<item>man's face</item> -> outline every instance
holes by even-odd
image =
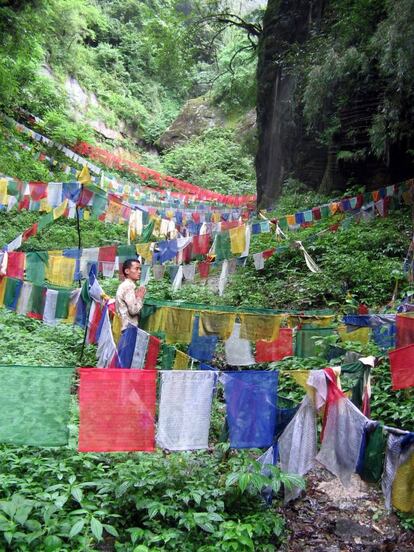
[[[130,279],[134,281],[134,282],[139,280],[141,275],[141,267],[140,263],[136,262],[135,262],[133,263],[132,263],[131,267],[125,270],[126,276]]]

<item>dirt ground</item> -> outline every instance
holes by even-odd
[[[407,532],[402,529],[395,514],[388,514],[385,509],[383,495],[378,487],[366,485],[357,475],[353,476],[351,488],[344,489],[339,480],[321,467],[306,475],[307,483],[306,494],[279,511],[285,516],[289,535],[287,542],[279,550],[286,552],[414,552],[414,532]]]

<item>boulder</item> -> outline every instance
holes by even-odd
[[[218,108],[209,104],[205,97],[196,98],[188,100],[184,106],[181,112],[175,120],[159,138],[158,144],[161,149],[169,149],[185,142],[190,138],[201,135],[204,131],[213,128],[224,125],[225,119],[224,113]]]

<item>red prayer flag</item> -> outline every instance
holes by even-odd
[[[115,262],[115,260],[117,252],[117,247],[115,246],[104,246],[99,248],[98,261],[101,262]]]
[[[148,370],[149,369],[156,369],[156,365],[159,352],[161,344],[161,341],[157,338],[153,336],[149,336],[149,341],[144,368],[144,369]]]
[[[23,279],[24,275],[25,253],[21,252],[15,251],[8,253],[8,262],[7,267],[6,276],[19,279]]]
[[[91,344],[96,342],[96,336],[103,310],[102,306],[95,302],[93,302],[91,308],[93,311],[90,318],[88,322],[88,330],[87,343]]]
[[[193,236],[192,243],[192,255],[205,255],[209,252],[210,248],[210,234],[199,235]]]
[[[103,452],[154,451],[155,443],[156,374],[157,370],[145,370],[85,368],[80,368],[79,405],[80,403],[79,452]]]
[[[269,362],[281,360],[288,356],[293,356],[293,331],[289,328],[281,328],[277,339],[273,341],[268,341],[260,340],[256,342],[256,362]]]
[[[200,277],[200,278],[204,278],[202,279],[208,278],[209,271],[210,267],[210,262],[208,261],[203,261],[199,263],[198,262],[198,266]]]
[[[400,348],[414,343],[414,316],[410,316],[409,314],[397,314],[396,319],[396,348]]]
[[[389,352],[392,383],[393,390],[404,389],[410,387],[414,387],[414,345],[409,345]]]
[[[30,196],[33,201],[39,201],[42,199],[47,197],[47,184],[44,182],[29,182]]]
[[[327,382],[327,395],[324,413],[323,415],[322,428],[320,438],[323,442],[324,433],[329,411],[330,406],[342,398],[345,398],[346,396],[343,391],[338,388],[337,383],[337,376],[332,368],[325,368],[324,371],[326,376]]]
[[[26,241],[27,240],[31,237],[37,234],[38,224],[39,223],[34,223],[34,224],[24,231],[22,235],[22,241]]]

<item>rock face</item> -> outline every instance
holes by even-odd
[[[284,180],[289,176],[293,176],[313,188],[327,193],[333,190],[345,190],[352,182],[373,189],[410,178],[414,171],[413,161],[408,151],[414,147],[407,139],[387,144],[387,152],[383,159],[376,158],[371,152],[370,131],[374,116],[381,111],[384,94],[387,85],[373,70],[364,86],[350,94],[340,109],[335,113],[338,124],[327,145],[320,144],[315,131],[307,131],[302,109],[303,77],[298,77],[301,73],[295,70],[294,56],[286,56],[287,51],[298,51],[323,24],[324,30],[329,26],[328,9],[331,0],[269,0],[263,23],[263,31],[259,44],[257,114],[258,138],[258,151],[256,157],[258,204],[260,208],[273,207],[282,190]],[[410,116],[407,111],[406,119],[400,123],[412,128]]]
[[[302,127],[303,125],[294,108],[293,99],[297,83],[295,76],[288,69],[282,61],[282,57],[287,48],[294,43],[303,43],[309,37],[309,23],[321,17],[324,0],[317,0],[311,3],[307,0],[269,0],[263,23],[263,33],[259,45],[257,113],[258,137],[258,150],[256,158],[258,205],[262,208],[271,206],[280,194],[283,182],[296,164],[296,154],[300,154],[311,159],[323,155],[317,143],[310,138],[305,150],[301,149],[298,142],[304,134]],[[315,170],[316,181],[320,175],[320,170]]]
[[[204,97],[187,100],[180,114],[159,139],[158,143],[161,149],[169,149],[183,143],[193,137],[201,135],[205,130],[223,125],[225,121],[224,115],[219,108],[210,105]]]

